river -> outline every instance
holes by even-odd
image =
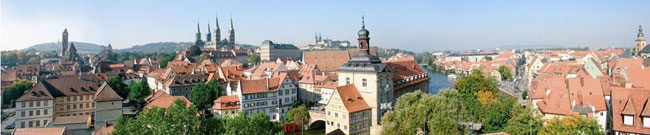
[[[429,93],[432,94],[437,94],[441,89],[452,88],[455,81],[456,80],[449,80],[447,77],[447,75],[441,73],[435,72],[430,71],[425,69],[425,70],[430,77],[431,77],[429,85]]]

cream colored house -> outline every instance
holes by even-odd
[[[95,130],[99,129],[104,123],[113,124],[123,113],[122,104],[123,98],[118,95],[106,82],[99,87],[99,91],[95,93],[95,101],[96,103],[94,120]]]
[[[338,129],[342,131],[343,133],[351,135],[366,135],[370,134],[370,130],[372,123],[371,107],[368,105],[355,86],[356,85],[349,85],[339,86],[334,92],[331,97],[326,107],[326,133],[328,133]]]

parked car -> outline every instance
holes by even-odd
[[[15,128],[15,124],[13,123],[11,124],[10,124],[4,127],[4,129],[14,129]]]

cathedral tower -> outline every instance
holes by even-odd
[[[208,25],[206,26],[208,26],[207,30],[208,32],[206,36],[206,42],[211,42],[212,35],[210,27],[210,23],[208,23]]]
[[[215,29],[213,35],[213,45],[217,45],[219,44],[221,40],[220,35],[220,30],[218,22],[218,15],[216,18],[215,24],[216,23],[215,25]]]
[[[227,44],[234,45],[235,43],[235,33],[234,31],[232,17],[230,20],[230,27],[228,33],[229,36],[228,41],[229,43]]]
[[[195,45],[199,46],[203,46],[204,44],[204,43],[201,39],[201,37],[200,26],[198,22],[197,23],[197,29],[196,38]]]
[[[65,56],[66,53],[65,53],[68,47],[68,33],[67,28],[65,29],[64,30],[62,34],[62,45],[61,56]]]

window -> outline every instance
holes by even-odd
[[[31,102],[29,102],[29,107],[33,107],[33,101]]]
[[[44,106],[48,106],[48,102],[50,101],[44,101]]]
[[[346,84],[350,84],[350,78],[348,77],[346,77]]]
[[[75,104],[71,105],[73,106],[73,109],[77,109],[77,105]]]
[[[21,102],[22,106],[22,108],[25,108],[25,103],[23,102]]]
[[[60,102],[64,102],[64,98],[59,98],[60,100]]]
[[[362,86],[365,87],[367,86],[367,79],[362,79]]]
[[[92,103],[92,107],[94,108],[95,107],[95,103]]]
[[[41,101],[36,101],[36,107],[40,107],[40,105]]]
[[[64,108],[61,104],[60,106],[60,110],[61,112]]]
[[[79,108],[82,109],[83,109],[83,104],[79,104]],[[111,101],[111,103],[112,103],[112,102]]]
[[[86,108],[89,108],[90,104],[88,103],[86,103]]]
[[[70,110],[70,105],[68,105],[70,104],[66,105],[66,110]]]
[[[20,125],[21,128],[25,128],[25,122],[21,122],[21,127]]]
[[[37,120],[34,122],[36,123],[35,126],[38,127],[40,126],[40,122],[41,121]]]
[[[29,126],[30,128],[33,127],[33,121],[29,121]]]
[[[338,113],[336,111],[335,113],[335,117],[338,117]]]
[[[21,117],[25,117],[25,111],[21,111]]]
[[[40,115],[40,110],[36,110],[36,116]]]
[[[295,88],[293,91],[292,89],[292,94],[296,94],[297,92],[297,90]]]
[[[291,91],[290,90],[286,90],[285,93],[287,95],[289,95]]]
[[[630,115],[624,115],[623,118],[624,116],[623,120],[624,119],[623,121],[624,125],[634,125],[634,117]]]
[[[44,120],[43,123],[45,126],[48,122],[48,120]]]
[[[43,114],[46,115],[48,115],[48,111],[49,110],[45,109]],[[44,123],[46,123],[45,121]]]
[[[33,116],[33,111],[29,111],[29,116]]]
[[[278,93],[278,95],[283,95],[283,90],[279,90]]]
[[[70,101],[70,97],[67,97],[66,100],[68,103]]]
[[[650,127],[650,117],[643,117],[643,127]]]
[[[347,130],[348,129],[347,125],[344,125],[344,129]]]

